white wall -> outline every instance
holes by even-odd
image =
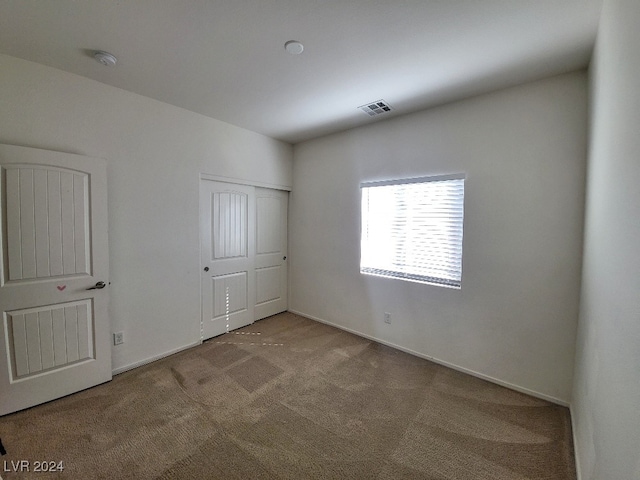
[[[225,123],[52,68],[6,56],[0,56],[0,143],[13,144],[101,157],[108,161],[109,223],[112,331],[125,331],[125,344],[113,348],[113,365],[116,370],[198,342],[200,334],[200,321],[198,204],[199,174],[205,173],[286,186],[291,186],[291,146]]]
[[[295,146],[290,221],[290,305],[293,310],[505,383],[566,404],[570,399],[580,284],[587,133],[587,73],[576,72],[305,142]],[[457,290],[367,276],[359,274],[359,182],[450,173],[467,173],[462,290]],[[392,325],[383,323],[384,311],[392,313]]]
[[[582,480],[623,480],[640,479],[640,456],[637,449],[640,444],[640,96],[639,92],[640,80],[640,3],[636,0],[605,0],[592,68],[592,85],[591,94],[592,112],[590,154],[588,171],[583,282],[572,409],[575,430],[577,461]]]

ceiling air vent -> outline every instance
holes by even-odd
[[[383,100],[379,100],[357,107],[370,116],[375,116],[386,113],[391,111],[391,108],[387,102]]]

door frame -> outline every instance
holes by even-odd
[[[280,184],[272,184],[267,182],[263,182],[224,176],[209,174],[201,173],[199,179],[200,180],[207,180],[225,183],[229,183],[233,184],[242,185],[280,190],[291,192],[293,187]]]
[[[292,187],[287,185],[278,184],[274,184],[246,179],[209,174],[203,173],[199,173],[198,194],[200,196],[203,181],[211,181],[231,184],[240,185],[277,190],[288,192],[292,192]],[[202,256],[203,248],[200,222],[203,214],[203,207],[199,199],[198,233],[199,241],[198,273],[199,277],[200,318],[200,323],[201,327],[200,336],[200,343],[204,342],[203,335],[203,298],[202,267]],[[287,292],[289,292],[289,262],[286,263],[287,273]],[[289,227],[288,229],[289,222],[287,217],[287,245],[289,245],[288,237]],[[286,215],[289,215],[289,208]]]

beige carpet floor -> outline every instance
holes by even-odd
[[[143,479],[289,479],[568,480],[575,480],[569,413],[568,409],[518,393],[293,314],[284,313],[213,339],[200,346],[119,375],[109,383],[37,407],[0,418],[0,436],[7,451],[0,464],[23,459],[65,462],[63,473],[0,473],[3,478]]]

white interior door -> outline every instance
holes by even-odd
[[[2,235],[0,262],[0,309],[2,323],[0,327],[0,416],[51,400],[111,380],[110,327],[108,313],[108,266],[106,164],[101,160],[82,156],[0,144],[0,195]]]
[[[202,338],[207,339],[247,325],[254,321],[255,283],[252,278],[255,267],[255,210],[254,187],[203,180],[201,184],[201,258],[202,275],[201,279],[202,293]]]
[[[287,224],[288,192],[280,190],[261,188],[256,188],[255,194],[256,208],[256,251],[255,270],[256,288],[255,321],[287,310]]]

